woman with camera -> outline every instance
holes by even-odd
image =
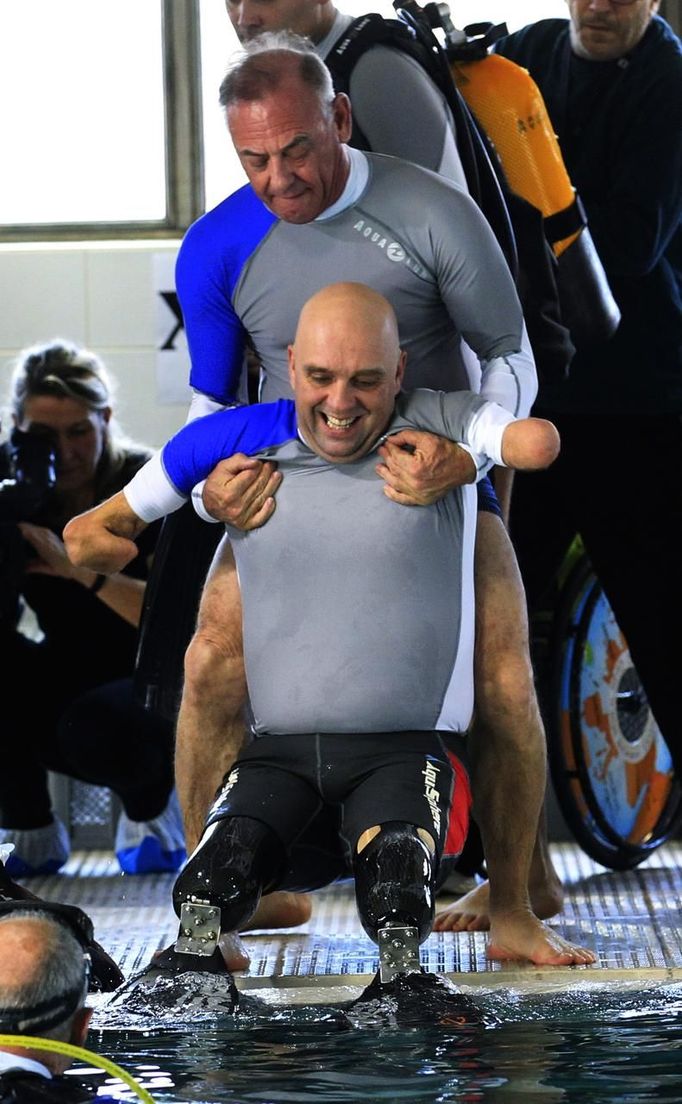
[[[7,491],[22,554],[4,555],[1,635],[3,683],[0,746],[0,843],[14,843],[6,871],[18,875],[53,872],[63,865],[70,851],[67,830],[52,811],[47,782],[47,769],[113,789],[123,804],[115,845],[121,867],[128,873],[178,869],[185,856],[181,820],[173,785],[173,735],[170,723],[143,710],[133,699],[132,678],[145,584],[157,532],[145,532],[137,559],[120,574],[104,577],[69,563],[60,535],[67,520],[120,490],[149,457],[150,451],[125,441],[112,420],[110,381],[99,357],[62,339],[23,352],[13,374],[10,397],[15,432],[6,454],[14,452],[13,480],[6,480],[0,491],[0,521],[3,517],[3,491]],[[12,612],[17,605],[13,587],[34,614],[41,639],[29,639]],[[9,542],[9,526],[2,525],[1,543]]]

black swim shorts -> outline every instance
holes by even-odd
[[[280,839],[288,857],[288,868],[274,889],[311,890],[350,875],[358,839],[367,828],[389,821],[402,821],[425,829],[434,838],[437,856],[460,854],[466,836],[471,800],[468,777],[457,755],[446,749],[438,732],[392,732],[365,734],[308,734],[260,736],[242,753],[226,778],[206,822],[239,815],[254,818],[268,825]]]

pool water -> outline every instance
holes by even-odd
[[[211,1017],[193,1010],[188,1024],[176,1013],[165,1013],[153,1022],[103,1007],[98,1010],[88,1046],[126,1068],[159,1103],[252,1104],[383,1102],[427,1104],[454,1102],[503,1101],[512,1104],[638,1104],[654,1100],[682,1102],[682,984],[636,988],[630,983],[612,983],[606,988],[581,982],[561,992],[538,994],[500,988],[470,989],[466,998],[452,997],[452,1012],[441,1000],[435,1010],[425,997],[415,1002],[376,1002],[352,1008],[340,990],[337,1005],[270,1006],[257,1001],[239,1017]],[[137,1098],[130,1092],[121,1095],[131,1101]]]

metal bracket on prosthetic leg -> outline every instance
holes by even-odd
[[[381,830],[355,858],[354,867],[357,905],[361,921],[366,932],[380,947],[380,980],[386,983],[400,974],[420,972],[418,946],[427,938],[432,926],[434,910],[435,857],[414,826],[398,822],[388,822],[381,825]]]
[[[173,905],[180,919],[180,928],[175,947],[177,953],[209,957],[216,951],[221,932],[237,931],[253,915],[264,889],[275,883],[284,861],[283,848],[274,832],[262,822],[246,817],[221,816],[219,810],[211,812],[208,824],[201,841],[176,881],[173,891]]]
[[[205,956],[211,956],[217,947],[221,931],[220,909],[208,903],[195,900],[182,904],[180,914],[180,931],[174,947],[177,952]]]
[[[393,981],[400,974],[420,973],[419,945],[418,930],[415,926],[405,926],[394,923],[388,923],[385,927],[381,928],[378,933],[380,963],[379,976],[382,983]]]

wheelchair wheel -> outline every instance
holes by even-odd
[[[581,847],[595,861],[616,871],[635,867],[673,834],[682,816],[682,792],[674,775],[671,755],[651,712],[624,639],[605,596],[585,556],[579,558],[561,594],[552,647],[551,704],[549,722],[549,753],[550,769],[559,807]]]

